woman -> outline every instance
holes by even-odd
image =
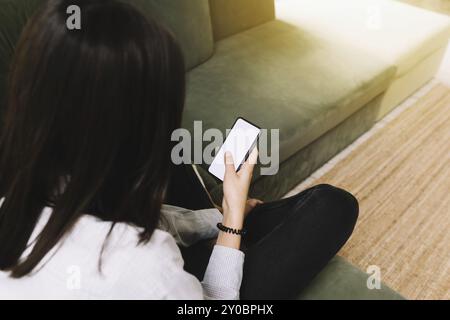
[[[292,198],[265,204],[246,199],[256,156],[255,151],[237,174],[228,154],[222,213],[215,209],[190,210],[163,204],[169,193],[168,188],[171,172],[171,132],[180,126],[183,108],[185,83],[183,58],[178,46],[171,35],[155,22],[148,20],[130,5],[114,0],[78,0],[82,15],[82,30],[66,29],[66,8],[73,3],[66,0],[49,0],[28,23],[19,41],[9,81],[8,102],[0,143],[0,298],[194,299],[293,298],[336,253],[349,237],[356,221],[358,209],[356,200],[345,191],[324,185],[309,189]],[[178,245],[195,249],[200,240],[218,238],[206,262],[195,272],[202,282],[189,272],[189,266],[202,264],[203,260],[184,250],[187,264],[186,269]],[[245,224],[245,253],[240,250],[244,217],[250,212]]]

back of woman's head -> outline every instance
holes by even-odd
[[[81,30],[69,30],[66,25],[67,9],[74,2],[65,0],[49,0],[29,22],[23,32],[17,48],[9,79],[8,105],[4,118],[0,143],[0,196],[5,198],[0,210],[0,270],[12,270],[12,276],[20,277],[32,271],[42,259],[68,232],[83,212],[89,208],[100,218],[114,222],[133,223],[143,228],[142,241],[148,240],[157,225],[169,174],[171,145],[170,138],[171,132],[180,125],[184,98],[184,67],[181,52],[171,35],[157,24],[147,19],[132,6],[115,0],[82,0],[75,2],[81,8]],[[54,208],[50,219],[37,239],[29,256],[21,258],[42,210],[48,204]]]

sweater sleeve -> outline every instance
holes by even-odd
[[[202,283],[204,299],[222,299],[226,300],[239,299],[239,293],[243,272],[244,253],[242,251],[222,246],[216,245],[213,250]],[[218,235],[217,223],[222,221],[222,214],[216,209],[207,209],[194,211],[174,206],[164,205],[162,212],[163,216],[162,225],[168,233],[174,237],[178,245],[185,246],[189,246],[200,240],[213,238]]]
[[[179,246],[187,247],[195,243],[200,240],[210,239],[218,236],[217,222],[218,223],[222,221],[222,214],[215,208],[199,210],[191,210],[169,205],[163,205],[161,212],[161,219],[159,228],[171,234]]]
[[[110,296],[115,298],[138,299],[201,300],[232,300],[239,299],[239,294],[243,272],[244,252],[234,249],[217,245],[213,249],[202,283],[193,275],[184,270],[182,256],[173,238],[167,233],[156,232],[149,245],[136,247],[132,250],[131,259],[124,262],[119,272],[114,268],[114,272],[119,274],[119,278],[115,282],[113,290],[109,290]],[[131,254],[129,249],[126,254]],[[151,244],[154,248],[148,248]],[[108,264],[112,267],[117,265]]]
[[[242,251],[227,247],[216,245],[213,250],[202,283],[205,298],[208,299],[231,300],[238,300],[243,273],[244,254]]]

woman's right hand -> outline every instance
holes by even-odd
[[[235,229],[242,229],[244,220],[249,187],[250,185],[254,167],[257,161],[258,153],[257,149],[255,148],[250,155],[245,163],[241,167],[240,171],[236,173],[233,159],[231,153],[227,152],[225,154],[225,164],[226,168],[223,186],[223,191],[224,195],[222,204],[223,212],[223,225]],[[217,244],[232,247],[238,249],[240,245],[240,236],[222,232],[220,232],[218,239]]]

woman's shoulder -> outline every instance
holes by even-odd
[[[111,230],[111,222],[102,221],[95,217],[86,215],[81,217],[72,230],[52,252],[48,254],[36,272],[32,276],[18,280],[9,278],[7,273],[0,273],[0,295],[7,289],[9,297],[14,294],[35,298],[59,298],[63,297],[70,298],[80,297],[84,298],[111,299],[158,299],[170,296],[176,290],[170,289],[176,287],[175,282],[183,284],[185,288],[199,286],[183,269],[183,259],[175,241],[170,234],[161,230],[155,230],[150,240],[144,244],[139,242],[141,229],[124,223],[117,223]],[[68,290],[71,279],[80,279],[80,288],[76,290]],[[51,214],[51,210],[45,210],[38,226],[42,228]]]
[[[195,277],[184,271],[184,261],[174,238],[168,233],[157,228],[148,242],[139,243],[141,229],[124,223],[117,223],[110,235],[110,239],[104,252],[102,267],[102,272],[111,280],[110,293],[112,298],[143,299],[183,298],[192,297],[201,300],[202,292],[200,283]]]
[[[180,251],[173,236],[169,233],[159,229],[155,229],[149,241],[142,242],[140,236],[143,229],[133,225],[125,223],[113,223],[109,221],[104,221],[92,215],[82,215],[77,222],[69,234],[63,239],[63,243],[59,246],[58,252],[62,250],[72,255],[76,255],[83,252],[87,253],[91,252],[101,254],[106,263],[109,258],[119,257],[123,262],[130,259],[146,261],[152,261],[156,259],[161,262],[174,262],[183,264]],[[47,207],[43,212],[39,222],[30,241],[31,243],[37,235],[38,236],[53,212]]]
[[[96,243],[101,243],[95,250],[101,254],[101,278],[108,283],[108,291],[112,298],[118,298],[123,297],[136,299],[147,298],[163,298],[168,292],[173,278],[182,281],[194,282],[189,274],[185,273],[183,268],[184,262],[180,251],[173,237],[168,233],[162,230],[156,229],[148,242],[140,242],[141,229],[125,223],[116,223],[112,230],[111,223],[103,221],[91,216],[85,216],[80,219],[79,224],[68,240],[71,242],[78,241],[83,238],[81,246]],[[96,241],[92,241],[92,235],[97,232]]]
[[[81,217],[76,227],[70,235],[71,241],[86,242],[89,244],[100,242],[105,255],[109,255],[113,252],[124,253],[131,257],[135,255],[144,259],[149,259],[153,257],[164,258],[172,258],[179,255],[179,250],[175,240],[172,235],[165,231],[159,229],[155,229],[151,237],[148,241],[142,242],[140,236],[143,229],[127,223],[115,223],[114,225],[108,221],[103,221],[93,216],[86,215]]]

